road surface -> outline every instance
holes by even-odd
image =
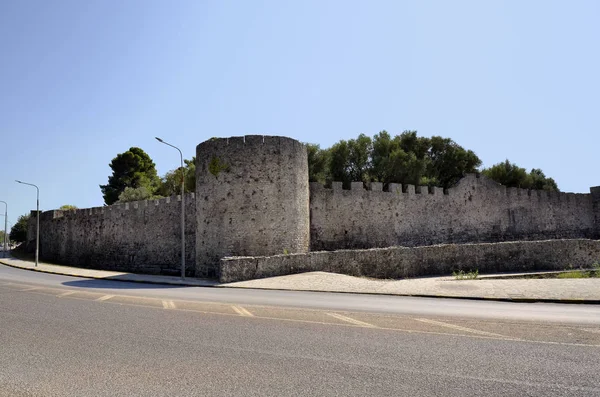
[[[322,293],[163,286],[75,278],[31,272],[0,266],[0,396],[346,396],[600,396],[600,307],[588,305],[530,304]]]

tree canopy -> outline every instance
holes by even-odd
[[[10,240],[19,243],[25,242],[27,237],[27,231],[30,215],[21,215],[11,229],[9,236]]]
[[[161,183],[157,193],[162,196],[171,196],[180,194],[181,190],[181,167],[167,172],[161,179]],[[196,160],[195,156],[190,160],[184,160],[185,185],[185,192],[194,192],[196,185],[195,164]]]
[[[413,184],[418,185],[433,185],[447,187],[453,186],[466,173],[476,172],[481,162],[473,151],[465,149],[450,139],[437,136],[429,138],[419,137],[416,131],[406,131],[393,137],[386,131],[382,131],[371,138],[362,133],[356,139],[342,140],[327,149],[322,149],[317,145],[307,145],[309,164],[309,180],[322,182],[328,179],[342,182],[347,187],[353,181]]]
[[[507,159],[503,162],[494,165],[489,168],[482,169],[482,174],[499,183],[508,187],[515,187],[527,189],[531,189],[551,191],[559,191],[557,184],[552,178],[546,177],[541,169],[532,169],[528,174],[525,168],[520,167]]]
[[[160,181],[154,163],[148,154],[138,147],[131,147],[128,151],[119,154],[113,159],[109,165],[113,171],[112,174],[108,179],[108,184],[100,186],[104,199],[105,203],[109,205],[113,204],[119,200],[119,196],[128,188],[136,189],[144,187],[152,196],[156,192],[160,185]]]
[[[330,151],[326,150],[322,150],[319,145],[315,144],[306,144],[308,157],[309,177],[309,182],[326,181],[329,170],[328,166],[329,162]]]
[[[70,210],[77,210],[78,208],[77,206],[68,204],[66,204],[59,207],[59,210],[67,211]]]
[[[141,186],[136,188],[126,187],[124,191],[120,194],[117,203],[123,203],[127,202],[148,200],[153,199],[159,198],[162,196],[155,195],[145,187]]]

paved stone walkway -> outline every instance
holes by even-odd
[[[437,277],[396,280],[384,280],[363,278],[324,272],[313,272],[224,284],[220,284],[213,280],[186,278],[183,282],[179,277],[138,274],[78,268],[41,263],[35,268],[33,262],[11,258],[0,258],[0,263],[17,268],[78,277],[147,283],[227,288],[243,288],[333,292],[436,297],[499,300],[511,301],[589,303],[600,304],[600,278],[578,279],[489,279],[485,276],[475,280],[456,280],[452,277]]]

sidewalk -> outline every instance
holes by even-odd
[[[409,296],[507,301],[534,302],[581,303],[600,304],[600,278],[576,279],[488,279],[484,276],[474,280],[457,280],[452,277],[435,277],[395,280],[384,280],[363,278],[324,272],[311,272],[299,274],[238,282],[221,285],[226,287],[333,292],[398,295]]]
[[[0,258],[0,263],[17,268],[61,275],[100,279],[159,284],[205,287],[238,288],[284,290],[353,293],[446,298],[457,298],[504,301],[536,302],[579,303],[600,304],[600,278],[576,279],[488,279],[486,274],[475,280],[456,280],[452,277],[436,277],[395,280],[384,280],[363,278],[324,272],[313,272],[223,284],[213,280],[187,278],[184,282],[178,277],[154,275],[148,275],[78,268],[40,263],[36,269],[33,262],[10,258]]]
[[[42,263],[40,262],[36,268],[34,262],[13,258],[0,258],[0,263],[11,267],[34,271],[68,276],[117,281],[122,281],[146,283],[204,287],[214,286],[220,284],[214,280],[187,278],[183,281],[178,277],[171,276],[153,275],[137,274],[131,273],[79,268]]]

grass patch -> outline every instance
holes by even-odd
[[[503,279],[517,280],[518,279],[577,279],[596,278],[600,278],[600,270],[568,270],[570,271],[556,272],[552,272],[537,274],[530,274],[519,276],[501,276],[489,278],[490,279],[498,280]]]
[[[592,270],[573,270],[571,265],[565,270],[569,270],[558,274],[557,273],[556,278],[565,279],[570,279],[593,278],[600,278],[600,262],[594,262],[591,266]]]
[[[477,268],[475,271],[464,272],[463,270],[459,270],[458,272],[454,271],[452,274],[453,276],[456,280],[475,279],[479,276],[478,269]]]
[[[556,278],[563,279],[583,278],[587,278],[594,277],[591,273],[596,273],[594,272],[573,271],[567,271],[569,272],[565,272],[557,274]]]

